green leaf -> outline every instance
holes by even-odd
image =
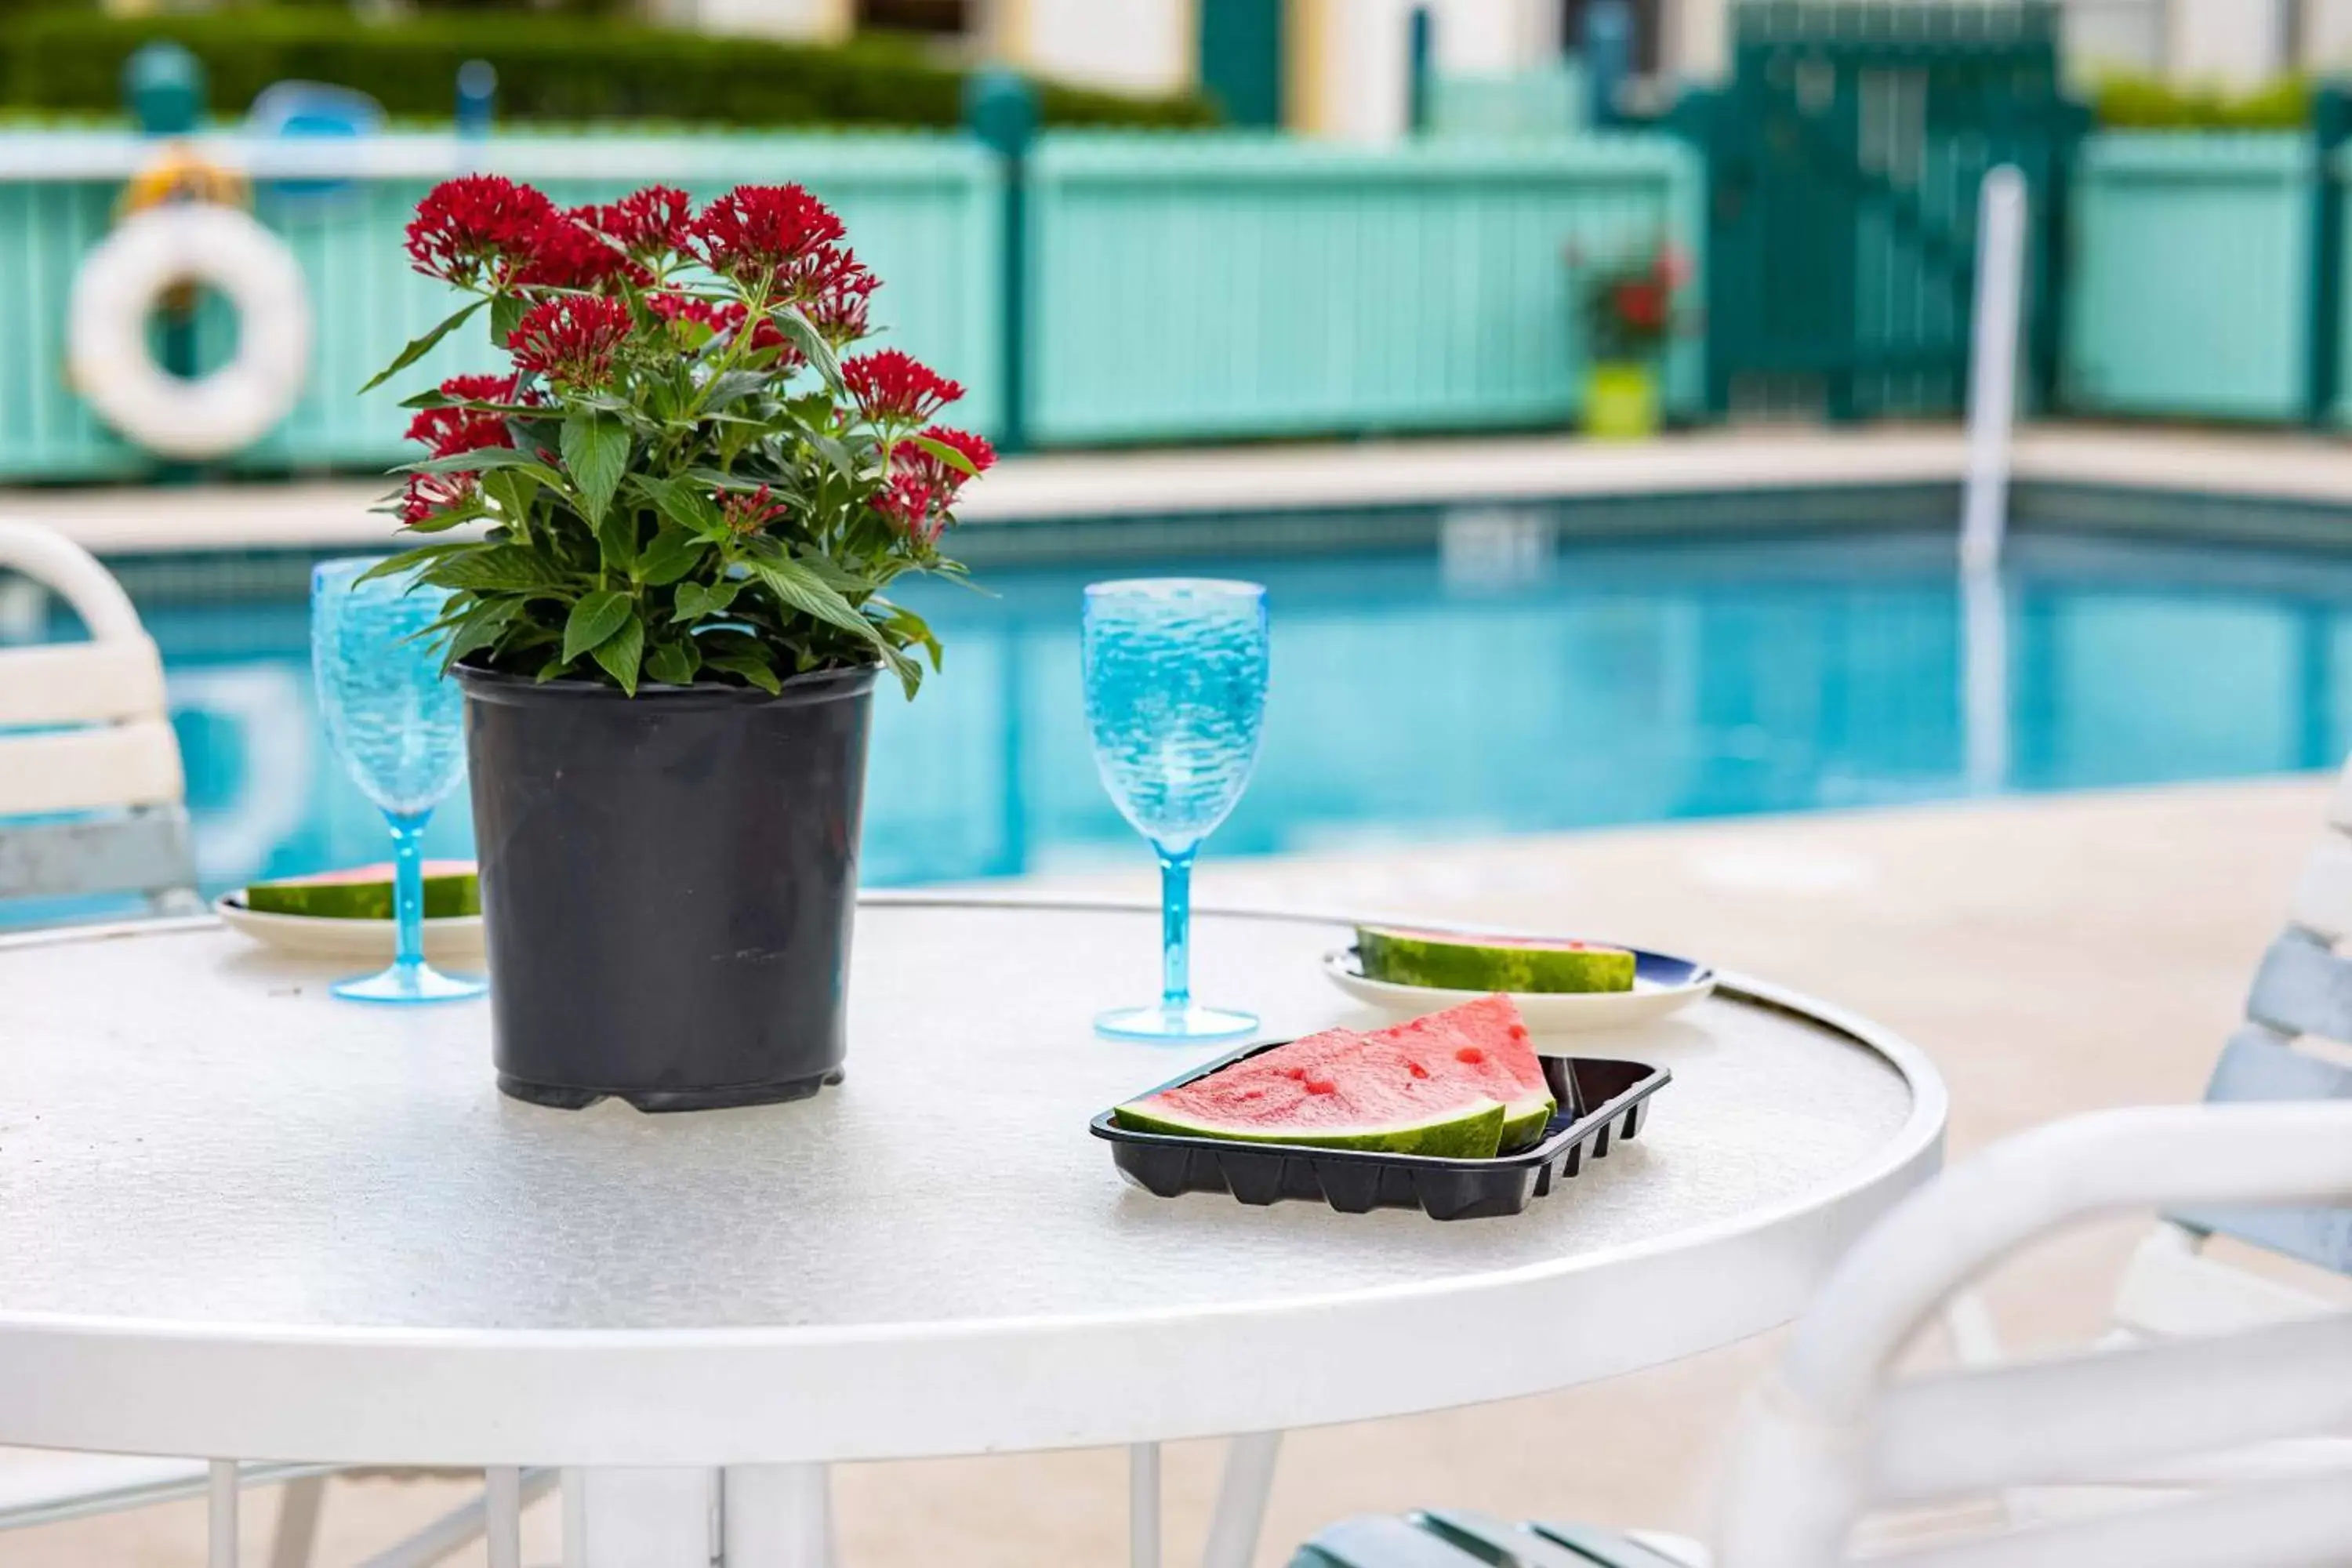
[[[744,564],[787,608],[856,635],[865,641],[898,677],[909,699],[914,695],[921,680],[921,667],[884,637],[876,625],[801,563],[788,559],[751,559]]]
[[[469,653],[496,643],[516,614],[522,608],[522,601],[511,597],[483,601],[471,608],[453,629],[443,654],[443,667],[445,671]]]
[[[703,490],[684,479],[632,473],[627,480],[632,489],[644,496],[665,519],[708,540],[725,538],[727,531],[717,506]]]
[[[638,558],[635,570],[639,580],[651,586],[665,586],[681,580],[697,569],[709,546],[707,541],[683,529],[663,528]]]
[[[564,479],[534,455],[508,446],[477,447],[466,452],[424,459],[397,467],[394,473],[441,474],[455,472],[485,472],[504,468],[521,469],[544,482],[564,487]]]
[[[492,302],[490,328],[493,347],[505,348],[523,316],[530,308],[530,302],[519,296],[499,295]]]
[[[772,310],[772,318],[792,343],[803,353],[829,386],[837,389],[842,386],[842,374],[839,362],[832,348],[797,309],[787,305]]]
[[[635,695],[645,645],[643,624],[634,605],[628,603],[625,607],[625,618],[614,633],[593,647],[592,657],[631,696]]]
[[[567,662],[597,648],[618,634],[625,623],[634,620],[634,604],[629,595],[614,590],[603,590],[583,595],[572,607],[565,626],[562,656]]]
[[[645,668],[656,681],[674,686],[692,685],[700,665],[699,652],[691,637],[668,640],[654,648],[645,658]]]
[[[738,675],[751,684],[772,695],[781,692],[781,681],[764,654],[754,647],[731,647],[724,649],[703,649],[703,662],[706,666]]]
[[[821,430],[812,428],[803,432],[803,438],[822,455],[837,474],[845,479],[855,480],[857,473],[856,462],[848,450],[838,439]]]
[[[425,355],[446,336],[480,310],[483,300],[476,300],[445,319],[422,336],[408,342],[393,362],[361,388],[362,395],[371,391]]]
[[[541,481],[524,468],[504,468],[485,474],[480,481],[483,493],[497,505],[499,516],[509,522],[520,525],[527,524],[530,510],[541,488]]]
[[[906,645],[920,647],[926,651],[934,672],[942,668],[943,649],[940,641],[922,616],[899,605],[877,599],[871,602],[888,612],[882,625],[886,633],[900,639]]]
[[[479,551],[485,547],[478,542],[459,541],[414,547],[377,563],[355,580],[354,585],[404,574],[452,554]]]
[[[556,563],[527,546],[473,544],[433,562],[423,574],[424,580],[446,588],[529,594],[536,591],[566,589],[573,579]]]
[[[632,509],[624,508],[610,511],[593,528],[604,570],[624,574],[633,573],[637,556],[637,525],[639,514]]]
[[[740,582],[727,580],[709,586],[692,583],[680,584],[676,593],[673,620],[677,622],[689,622],[724,612],[731,604],[741,586]]]
[[[630,445],[628,431],[617,419],[593,413],[575,413],[563,422],[561,437],[562,455],[583,502],[583,514],[592,526],[601,522],[617,490],[627,465]]]
[[[978,469],[965,455],[952,447],[928,436],[914,434],[902,438],[958,472],[969,478],[977,476]]]

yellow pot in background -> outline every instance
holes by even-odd
[[[1658,433],[1661,419],[1658,378],[1653,366],[1638,362],[1595,363],[1588,371],[1583,428],[1593,438],[1624,440],[1647,438]]]

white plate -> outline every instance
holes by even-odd
[[[1711,994],[1717,982],[1713,969],[1688,960],[1636,949],[1636,978],[1631,992],[1513,994],[1512,997],[1530,1030],[1538,1035],[1593,1031],[1628,1027],[1666,1016]],[[1322,962],[1325,974],[1349,994],[1378,1009],[1401,1017],[1418,1016],[1475,1000],[1488,993],[1402,984],[1368,979],[1362,973],[1358,953],[1350,948],[1328,952]]]
[[[228,927],[249,938],[290,953],[314,957],[390,963],[396,952],[393,921],[313,917],[255,911],[247,907],[237,892],[215,899],[213,907]],[[479,964],[485,952],[482,920],[479,915],[428,919],[424,922],[425,957],[436,964]]]

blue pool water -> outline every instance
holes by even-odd
[[[1207,847],[1212,858],[1682,818],[2241,775],[2331,765],[2352,738],[2352,559],[2025,538],[1999,588],[1969,604],[1951,569],[1948,536],[1588,545],[1464,566],[1432,552],[1169,563],[1171,573],[1250,576],[1269,585],[1273,616],[1272,682],[1261,767],[1238,808]],[[877,701],[863,875],[876,886],[1140,861],[1145,852],[1101,790],[1088,748],[1079,674],[1078,605],[1085,581],[1162,568],[1125,561],[1115,568],[1003,567],[982,574],[993,597],[929,584],[909,595],[932,616],[949,647],[948,668],[911,707],[887,691]],[[145,596],[141,606],[165,653],[205,880],[211,887],[383,858],[380,821],[326,752],[311,699],[304,603],[291,595],[257,601]],[[462,790],[429,829],[434,854],[471,852]]]

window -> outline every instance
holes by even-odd
[[[971,26],[972,0],[857,0],[857,25],[863,28],[950,35],[963,35]]]

